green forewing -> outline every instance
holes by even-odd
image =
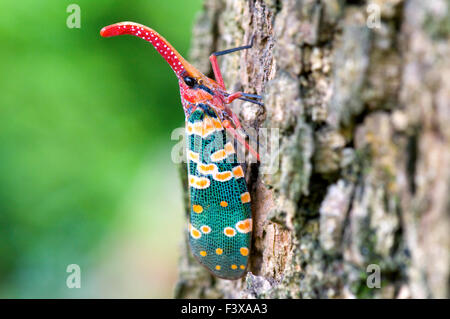
[[[225,131],[215,113],[208,105],[200,104],[189,117],[186,124],[189,181],[190,189],[190,203],[191,207],[189,231],[189,237],[191,249],[196,259],[216,276],[229,279],[240,278],[246,271],[251,241],[251,213],[250,200],[245,179],[241,173],[242,169],[237,161],[235,152],[230,151],[230,146],[224,147],[227,143]]]

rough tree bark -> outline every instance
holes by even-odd
[[[247,171],[253,204],[254,229],[253,250],[248,275],[241,280],[229,281],[214,278],[192,258],[186,241],[181,249],[180,276],[174,295],[179,298],[370,298],[374,297],[393,298],[450,298],[449,280],[450,260],[450,61],[450,6],[447,0],[424,1],[420,0],[206,0],[204,10],[195,26],[191,56],[192,63],[211,75],[208,57],[211,52],[245,44],[255,35],[254,49],[219,58],[229,91],[241,90],[264,95],[265,109],[248,103],[235,103],[234,108],[247,126],[280,128],[279,171],[275,174],[260,174],[257,165],[251,165]],[[370,289],[366,283],[369,264],[379,265],[381,273],[381,288]],[[379,28],[371,20],[378,7],[381,15]],[[186,217],[189,206],[186,195]],[[183,185],[187,185],[183,171]]]

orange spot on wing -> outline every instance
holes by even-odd
[[[235,150],[233,144],[230,142],[229,142],[224,145],[224,149],[227,155],[229,155],[235,153]]]
[[[237,269],[237,265],[234,264],[232,265],[231,266],[232,269]]]
[[[203,188],[207,186],[208,185],[208,181],[203,179],[196,182],[196,183],[199,187]]]
[[[211,232],[211,228],[209,226],[205,225],[204,224],[201,228],[201,231],[206,234]]]
[[[224,234],[229,237],[231,237],[235,236],[236,232],[233,228],[229,227],[226,227],[224,230]]]
[[[216,254],[219,255],[220,255],[224,252],[223,251],[221,248],[217,248],[216,250]]]
[[[244,247],[241,247],[240,250],[241,255],[243,256],[247,256],[249,252],[248,248]]]
[[[195,122],[193,125],[193,129],[194,133],[200,136],[204,135],[203,134],[203,124],[200,120],[199,122]]]
[[[221,201],[220,204],[222,207],[227,207],[228,205],[229,204],[225,201]]]
[[[199,177],[191,175],[190,174],[189,181],[189,185],[195,188],[200,189],[204,189],[209,187],[210,185],[210,181],[208,178],[204,177]]]
[[[231,172],[230,171],[226,171],[224,172],[219,172],[214,175],[214,179],[218,180],[219,181],[226,181],[230,180],[233,176]]]
[[[213,174],[216,170],[217,169],[216,165],[212,164],[198,164],[197,168],[199,172],[206,175],[209,174]]]
[[[240,178],[244,177],[244,173],[242,167],[239,165],[237,166],[232,169],[233,173],[236,178]]]
[[[200,255],[204,257],[207,255],[206,251],[200,251]]]
[[[210,117],[206,117],[203,121],[203,125],[202,136],[205,137],[211,133],[215,131],[215,127],[211,118]]]
[[[207,123],[205,126],[205,128],[207,131],[208,132],[209,132],[215,128],[213,124],[211,123]]]
[[[192,227],[191,230],[191,236],[196,239],[197,239],[201,237],[201,235],[200,231],[199,231],[196,229]]]
[[[241,194],[241,199],[242,203],[247,203],[251,201],[249,192],[244,192],[246,193]]]
[[[243,220],[236,223],[236,229],[241,233],[247,233],[251,231],[252,229],[252,220],[250,217],[249,219]]]
[[[218,130],[222,130],[223,128],[222,124],[221,124],[220,120],[216,119],[213,119],[213,123],[215,128]]]
[[[225,157],[226,159],[226,153],[224,149],[217,151],[211,155],[211,160],[214,161],[220,161],[224,159]]]
[[[193,211],[196,213],[202,213],[203,211],[203,207],[200,205],[193,205]]]
[[[221,268],[221,266],[220,265],[216,265],[215,268],[216,270],[220,270]]]

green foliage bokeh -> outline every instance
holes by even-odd
[[[134,21],[153,27],[173,44],[182,55],[187,55],[194,16],[201,8],[201,0],[133,1],[82,0],[75,2],[81,9],[81,29],[71,29],[66,26],[67,7],[72,1],[22,1],[2,0],[0,4],[0,168],[0,297],[102,297],[101,289],[92,284],[83,285],[91,288],[75,293],[65,286],[66,265],[77,262],[87,277],[106,250],[115,250],[115,245],[103,238],[114,238],[126,218],[133,218],[133,209],[120,213],[133,197],[129,192],[143,167],[148,167],[151,172],[161,170],[171,171],[166,182],[173,188],[179,187],[176,177],[176,167],[170,160],[170,132],[183,123],[184,116],[181,107],[176,78],[166,63],[148,43],[132,36],[103,39],[99,34],[100,27],[120,21]],[[158,186],[160,176],[144,186],[150,189],[144,196],[173,198]],[[163,208],[146,211],[157,222],[158,214],[166,214]],[[163,151],[163,160],[154,160],[152,154]],[[160,296],[156,291],[132,297]],[[181,232],[181,228],[174,228],[172,232]],[[115,297],[127,297],[119,293]]]

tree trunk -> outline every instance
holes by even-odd
[[[179,298],[444,298],[450,297],[450,105],[450,31],[449,2],[445,0],[424,1],[419,0],[207,0],[194,30],[191,62],[207,74],[212,75],[208,58],[211,52],[246,44],[255,36],[254,48],[218,58],[229,92],[240,90],[264,95],[265,108],[247,103],[234,103],[233,108],[248,127],[279,128],[278,172],[264,175],[255,163],[246,170],[252,199],[254,224],[252,249],[249,273],[242,280],[230,281],[214,278],[192,258],[186,239],[181,250],[180,277],[174,295]],[[186,217],[190,200],[186,194]],[[187,184],[183,165],[183,186]],[[381,284],[377,284],[377,274],[381,274]]]

